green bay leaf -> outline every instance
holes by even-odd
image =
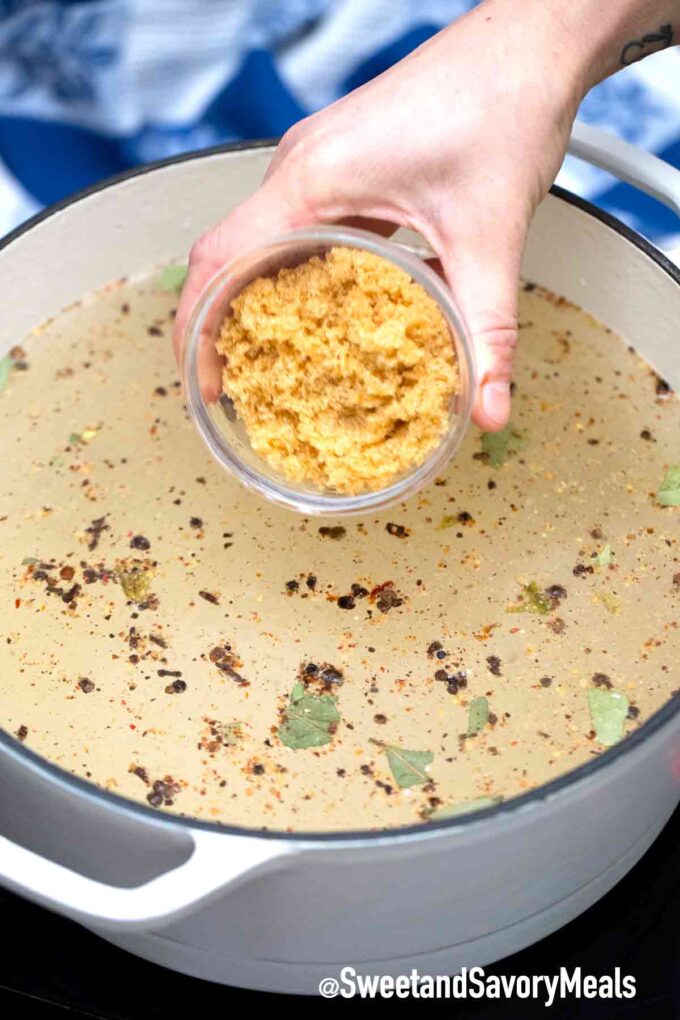
[[[118,580],[127,599],[134,602],[141,602],[149,591],[151,580],[151,575],[144,569],[143,565],[133,564],[128,567],[118,569],[117,574]]]
[[[428,765],[432,763],[434,756],[431,752],[405,749],[389,745],[383,745],[394,780],[400,788],[406,788],[426,783],[431,779],[426,770]]]
[[[505,612],[512,613],[516,613],[529,612],[540,615],[546,615],[550,612],[551,604],[549,597],[539,589],[537,584],[534,581],[522,586],[522,592],[523,600],[512,605],[507,608]]]
[[[680,506],[680,466],[671,466],[667,470],[656,497],[659,505],[666,507],[673,507]]]
[[[13,359],[9,356],[0,358],[0,391],[4,390],[8,383],[13,363]]]
[[[481,449],[488,459],[489,464],[495,468],[499,468],[508,459],[509,455],[520,449],[527,442],[522,435],[510,422],[504,429],[494,433],[483,433],[481,439]]]
[[[600,566],[609,566],[613,561],[614,555],[611,544],[607,543],[600,552],[597,553],[595,560],[596,564]]]
[[[181,291],[188,272],[188,266],[181,264],[179,265],[171,265],[164,267],[159,276],[159,283],[160,289],[170,292],[172,291],[177,292]]]
[[[336,705],[337,699],[330,695],[317,695],[304,693],[304,685],[299,681],[294,687],[290,698],[290,702],[284,713],[284,717],[278,731],[279,738],[284,745],[292,749],[303,749],[322,746],[331,742],[333,733],[341,717]]]
[[[502,802],[503,798],[499,796],[482,796],[454,804],[444,805],[428,813],[429,820],[440,820],[481,810],[485,808],[490,807]]]
[[[487,725],[489,716],[489,707],[487,697],[475,697],[470,703],[468,714],[468,722],[467,735],[472,736],[478,733]]]
[[[605,746],[611,746],[617,743],[623,736],[624,724],[628,713],[629,703],[625,695],[617,691],[612,691],[599,688],[591,688],[588,692],[588,700],[591,719],[598,741]]]

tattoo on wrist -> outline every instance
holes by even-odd
[[[625,44],[621,52],[620,60],[621,66],[627,66],[650,54],[666,48],[672,45],[674,36],[673,28],[670,23],[659,27],[658,31],[646,34],[638,39],[631,40]]]

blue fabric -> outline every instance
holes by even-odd
[[[475,0],[201,0],[0,0],[0,235],[40,207],[107,176],[143,162],[228,141],[280,135],[296,121],[379,74],[475,4]],[[680,166],[680,54],[676,47],[629,68],[593,89],[582,105],[580,117],[612,131]],[[568,159],[558,181],[615,213],[657,241],[680,240],[677,218],[669,211],[598,170]]]

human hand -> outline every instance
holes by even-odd
[[[578,104],[588,85],[588,47],[574,38],[565,46],[565,26],[550,0],[517,5],[503,0],[487,0],[384,74],[324,110],[295,125],[281,140],[262,186],[194,245],[176,322],[174,348],[180,357],[184,328],[201,290],[216,271],[246,248],[258,246],[278,234],[319,222],[349,221],[388,233],[402,225],[419,231],[436,252],[475,346],[479,380],[472,417],[479,427],[490,432],[506,425],[510,411],[510,382],[517,335],[517,297],[520,263],[530,218],[559,170]],[[221,389],[219,360],[213,350],[204,353],[210,362],[208,397],[216,398]]]

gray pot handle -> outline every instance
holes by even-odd
[[[611,173],[621,180],[639,189],[667,206],[680,216],[680,171],[656,156],[638,148],[606,132],[577,120],[573,126],[568,147],[569,153]],[[680,249],[667,253],[668,257],[680,265]]]
[[[568,146],[568,153],[611,173],[666,205],[680,217],[680,171],[659,158],[624,141],[611,134],[577,120],[573,126]],[[423,258],[431,258],[435,255],[428,245],[404,243],[403,247]],[[680,247],[674,251],[666,253],[669,258],[680,265]]]
[[[0,836],[0,883],[27,898],[87,925],[111,932],[146,930],[165,925],[192,911],[197,905],[214,897],[227,887],[233,887],[255,871],[263,869],[266,864],[290,852],[290,846],[278,840],[243,837],[200,829],[184,830],[194,845],[190,855],[182,864],[139,886],[123,888],[91,879]]]

